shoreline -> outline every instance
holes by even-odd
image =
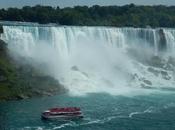
[[[36,27],[96,27],[111,28],[127,28],[140,29],[138,28],[143,29],[168,29],[175,28],[175,27],[152,27],[148,25],[144,27],[130,26],[113,26],[105,25],[107,26],[103,25],[62,25],[55,23],[51,23],[43,24],[34,22],[30,22],[14,21],[1,21],[0,19],[0,27],[3,26],[21,26]]]

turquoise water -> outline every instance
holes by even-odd
[[[68,130],[175,130],[175,93],[164,94],[158,93],[154,94],[147,95],[130,97],[124,96],[112,96],[105,94],[90,94],[86,96],[82,97],[73,97],[66,95],[57,96],[44,98],[40,99],[32,99],[20,101],[15,101],[0,103],[0,130],[55,130],[59,129]],[[77,106],[81,108],[85,116],[85,118],[81,120],[71,121],[41,121],[40,116],[41,112],[45,109],[56,106],[60,107],[69,106]]]

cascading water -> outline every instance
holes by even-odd
[[[77,95],[82,95],[88,93],[104,92],[112,94],[119,94],[131,92],[141,88],[159,88],[169,86],[173,87],[174,81],[174,69],[173,64],[167,63],[168,57],[161,61],[160,62],[158,56],[162,57],[166,55],[173,57],[173,50],[175,46],[175,30],[171,29],[158,29],[124,28],[96,27],[69,27],[65,26],[55,27],[46,27],[24,26],[4,26],[4,33],[1,38],[8,43],[9,50],[15,54],[21,55],[27,59],[32,59],[37,62],[47,65],[48,73],[58,79],[70,92],[70,94]],[[154,59],[153,64],[150,59]],[[166,68],[169,64],[171,68]],[[159,63],[155,63],[155,61],[159,61]],[[160,68],[159,64],[163,65]]]

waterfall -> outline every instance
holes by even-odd
[[[152,75],[147,70],[149,67],[132,58],[130,53],[128,53],[128,49],[134,49],[135,56],[142,57],[142,59],[146,59],[148,54],[149,55],[157,56],[163,52],[173,55],[173,51],[175,47],[175,29],[159,29],[126,28],[104,27],[90,27],[58,26],[60,27],[52,26],[48,27],[38,26],[3,26],[4,34],[0,37],[8,43],[9,50],[18,55],[25,57],[26,59],[30,58],[43,64],[47,64],[49,68],[48,72],[63,83],[70,91],[70,93],[76,94],[80,94],[95,92],[107,92],[115,94],[122,90],[126,92],[128,91],[128,87],[133,86],[141,86],[141,78],[149,79],[156,87],[160,80]],[[130,82],[132,78],[134,80],[134,84]],[[140,51],[138,54],[135,52]]]
[[[64,50],[68,52],[71,51],[69,47],[71,47],[73,42],[78,41],[79,41],[84,38],[88,40],[89,39],[94,41],[100,41],[110,46],[121,47],[119,48],[124,48],[131,45],[131,44],[135,44],[149,46],[153,48],[156,54],[158,50],[158,46],[160,37],[159,32],[160,29],[152,29],[130,28],[125,28],[93,27],[69,27],[65,26],[57,27],[51,27],[19,26],[4,26],[4,35],[1,37],[10,44],[14,44],[25,51],[26,51],[27,55],[31,51],[32,47],[40,41],[48,42],[51,46],[53,46],[59,50],[59,51]],[[166,38],[167,42],[168,51],[175,47],[174,46],[175,30],[171,29],[162,29]]]

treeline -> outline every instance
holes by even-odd
[[[168,6],[170,7],[159,5],[161,6],[137,6],[133,4],[129,4],[131,5],[119,6],[100,6],[96,5],[91,7],[83,6],[76,6],[72,8],[70,7],[62,8],[62,9],[58,7],[54,8],[49,6],[42,6],[38,5],[33,7],[26,6],[21,9],[16,8],[0,9],[0,20],[11,21],[35,22],[42,24],[52,23],[56,23],[62,25],[78,25],[101,26],[125,26],[144,27],[148,26],[155,27],[175,27],[175,6]]]

